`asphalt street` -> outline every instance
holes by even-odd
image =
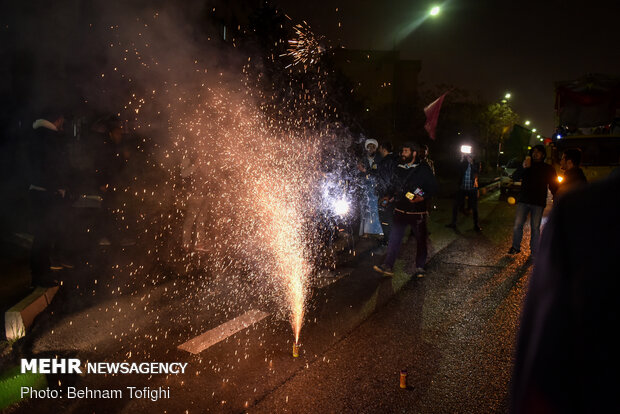
[[[399,260],[394,278],[383,277],[371,269],[382,257],[371,239],[358,244],[355,254],[335,270],[318,274],[300,340],[302,344],[300,358],[292,358],[293,337],[290,326],[274,301],[253,295],[254,287],[240,288],[241,281],[220,275],[186,278],[171,275],[170,269],[159,269],[162,274],[156,281],[130,284],[114,278],[97,278],[103,264],[90,267],[88,280],[67,282],[50,308],[38,319],[32,332],[16,345],[15,354],[32,357],[78,357],[83,361],[138,362],[143,361],[188,362],[184,375],[61,375],[48,377],[49,386],[100,389],[135,387],[170,387],[170,398],[153,401],[146,399],[85,399],[29,400],[11,408],[9,412],[127,412],[421,412],[505,412],[513,349],[519,312],[531,266],[525,253],[512,257],[505,254],[509,247],[515,207],[499,201],[495,192],[480,202],[482,234],[473,232],[471,218],[461,217],[457,231],[443,227],[449,220],[451,201],[439,200],[442,207],[431,215],[432,258],[425,278],[410,278],[407,260]],[[195,355],[179,349],[180,345],[251,310],[265,311],[269,316]],[[116,260],[112,270],[134,265],[135,257],[128,253],[123,260]],[[399,371],[408,370],[408,389],[399,389]],[[403,256],[413,247],[407,242]]]

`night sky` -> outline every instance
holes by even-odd
[[[617,1],[603,0],[584,1],[566,0],[519,1],[499,0],[450,0],[443,2],[392,0],[387,1],[355,0],[321,1],[276,0],[294,21],[306,20],[317,34],[325,35],[333,45],[341,45],[351,49],[400,49],[402,58],[422,60],[422,69],[419,80],[423,88],[445,83],[479,93],[488,101],[501,100],[507,90],[513,94],[511,104],[523,120],[528,119],[545,136],[550,135],[554,127],[554,82],[579,78],[589,72],[620,76],[620,36],[618,29],[620,5]],[[420,20],[434,4],[442,4],[442,12],[437,18],[429,18],[406,36],[401,36],[413,22]]]

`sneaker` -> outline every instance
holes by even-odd
[[[456,229],[456,227],[457,227],[455,223],[448,223],[450,224],[446,224],[445,227],[449,228]]]
[[[511,247],[508,252],[508,254],[516,254],[520,253],[520,250],[513,247]]]
[[[479,225],[475,225],[473,229],[475,230],[473,231],[480,232],[482,231],[482,229]]]
[[[374,265],[373,268],[374,270],[387,276],[393,276],[394,274],[391,268],[384,264],[380,264],[382,265]]]
[[[425,272],[426,273],[424,268],[418,267],[420,268],[416,268],[415,272],[415,276],[419,278],[421,278],[425,276]]]

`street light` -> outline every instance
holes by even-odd
[[[508,100],[511,98],[511,93],[509,92],[508,91],[505,95],[505,99]]]
[[[526,120],[524,124],[527,126],[528,126],[532,123],[528,120]]]
[[[532,132],[536,132],[537,130],[538,129],[534,128],[533,127]]]

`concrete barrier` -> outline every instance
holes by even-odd
[[[24,336],[27,330],[31,326],[35,319],[51,302],[60,287],[57,286],[49,288],[37,287],[32,293],[5,312],[5,334],[8,341],[16,340]]]

